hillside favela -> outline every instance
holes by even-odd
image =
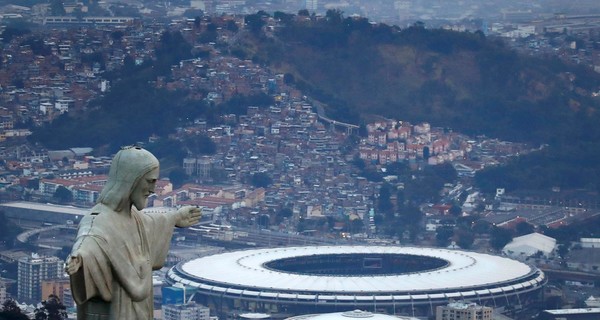
[[[0,0],[0,319],[319,320],[493,320],[600,320],[600,3],[596,0],[462,0]]]

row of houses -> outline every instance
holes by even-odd
[[[175,189],[170,181],[161,179],[156,182],[155,193],[150,196],[148,200],[149,206],[162,207],[174,207],[184,205],[194,205],[209,208],[218,213],[222,208],[236,209],[242,207],[253,207],[264,200],[265,192],[262,188],[251,190],[245,187],[221,187],[203,186],[195,184],[186,184],[179,188]],[[39,184],[39,191],[42,196],[50,198],[54,196],[59,187],[63,187],[70,191],[73,196],[73,202],[80,205],[93,205],[97,200],[99,195],[107,181],[107,175],[96,175],[90,176],[74,177],[70,179],[57,178],[49,179],[40,179]]]

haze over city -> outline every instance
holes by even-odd
[[[302,319],[306,316],[344,318],[396,316],[401,319],[456,319],[467,316],[482,319],[599,319],[600,213],[600,5],[595,1],[552,1],[290,0],[120,1],[0,0],[0,319],[76,318],[76,300],[64,265],[76,251],[73,246],[81,220],[87,220],[109,178],[109,169],[118,150],[148,150],[160,161],[160,176],[147,180],[145,216],[178,214],[180,208],[201,208],[202,220],[189,228],[175,228],[164,266],[152,272],[154,319]],[[136,208],[144,207],[137,198],[132,200]]]

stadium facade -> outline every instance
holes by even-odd
[[[336,312],[356,309],[402,315],[432,315],[437,305],[444,305],[451,301],[468,301],[487,306],[517,309],[523,308],[537,299],[546,280],[544,273],[535,267],[510,259],[493,255],[457,250],[393,246],[316,246],[257,249],[229,252],[204,257],[181,263],[170,269],[167,274],[167,282],[179,283],[196,290],[195,300],[212,308],[215,313],[223,315],[246,311],[271,313],[275,318],[308,313]]]

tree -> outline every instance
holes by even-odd
[[[453,204],[449,210],[449,212],[452,216],[456,217],[460,217],[462,214],[462,208],[459,206],[455,204]]]
[[[524,221],[520,221],[515,227],[516,236],[520,236],[529,234],[534,232],[534,228],[535,229],[533,225],[528,223]]]
[[[31,33],[31,30],[12,26],[7,26],[1,34],[2,36],[2,42],[5,43],[9,43],[14,37],[19,36],[26,34]]]
[[[513,236],[511,231],[507,229],[499,227],[495,227],[491,230],[490,239],[490,244],[495,250],[499,250],[501,249],[507,244],[512,241]]]
[[[35,320],[60,320],[67,319],[67,315],[66,308],[55,294],[50,294],[47,300],[42,301],[42,307],[36,309],[35,314]]]
[[[257,217],[257,225],[263,228],[268,228],[270,224],[270,216],[267,214],[262,214]]]
[[[7,247],[12,248],[14,244],[14,241],[17,235],[22,232],[21,228],[8,219],[3,211],[0,211],[0,243],[4,242]]]
[[[404,190],[402,189],[398,189],[396,195],[396,204],[397,208],[399,208],[404,207],[406,199],[405,197]]]
[[[423,214],[419,208],[415,206],[404,206],[399,209],[398,214],[398,218],[401,224],[405,225],[414,226],[418,226],[423,218]]]
[[[213,140],[209,137],[203,134],[197,134],[199,135],[190,136],[184,139],[184,145],[188,147],[189,152],[194,155],[213,155],[216,151],[217,147]]]
[[[391,185],[387,183],[383,183],[379,191],[379,195],[377,203],[377,207],[378,211],[386,214],[387,218],[389,214],[393,213],[392,208],[393,210],[393,205],[390,199],[391,195]]]
[[[287,218],[291,218],[294,214],[294,213],[291,208],[286,207],[285,208],[281,208],[277,214],[277,222],[279,222],[283,221],[283,219]]]
[[[228,20],[226,24],[226,29],[230,31],[235,33],[238,32],[239,28],[237,24],[234,20]]]
[[[263,16],[258,13],[254,14],[246,15],[245,19],[245,23],[249,30],[254,33],[258,33],[263,29],[261,28],[265,25],[265,21],[263,20]]]
[[[326,19],[330,24],[335,25],[340,25],[343,20],[343,13],[341,10],[337,9],[328,9],[326,12]]]
[[[386,166],[386,172],[391,175],[396,175],[400,177],[405,177],[411,175],[410,168],[405,162],[392,162]]]
[[[2,309],[0,312],[0,320],[29,320],[29,319],[26,315],[22,313],[21,309],[18,306],[15,301],[11,299],[8,299],[2,303]]]
[[[293,14],[289,14],[279,11],[275,11],[273,17],[281,22],[281,23],[285,25],[289,25],[293,22],[294,16]]]
[[[363,170],[364,170],[366,166],[364,160],[360,159],[361,158],[357,155],[352,159],[351,164],[353,164],[358,169],[362,171]]]
[[[562,259],[566,259],[567,255],[569,252],[569,246],[565,244],[559,244],[557,247],[557,252],[558,256]]]
[[[121,41],[124,36],[125,35],[123,31],[119,30],[118,30],[110,33],[110,37],[114,40],[117,41]]]
[[[424,160],[428,160],[430,156],[430,151],[429,146],[428,148],[427,146],[423,148],[423,156]]]
[[[480,219],[481,220],[474,221],[473,226],[472,224],[472,229],[475,233],[480,234],[485,234],[490,232],[492,226],[491,223],[488,222]]]
[[[71,191],[65,187],[63,186],[58,186],[53,195],[53,198],[57,200],[58,202],[63,203],[68,203],[72,201],[73,199],[73,195]]]
[[[288,85],[293,85],[295,82],[295,78],[293,74],[289,73],[285,73],[283,79],[284,83]]]
[[[169,179],[171,183],[172,183],[174,188],[178,188],[181,187],[186,180],[187,179],[187,175],[183,169],[181,168],[174,168],[169,174]]]
[[[35,320],[48,320],[48,316],[42,308],[37,308],[39,309],[35,309]]]
[[[455,232],[456,243],[460,248],[465,249],[470,249],[472,246],[474,242],[475,236],[474,238],[474,233],[469,229],[460,229]]]
[[[443,227],[438,227],[436,230],[436,244],[441,247],[445,247],[449,245],[450,239],[454,233],[454,231],[452,227],[442,226]]]
[[[218,183],[225,182],[228,177],[228,173],[224,168],[220,167],[216,167],[211,169],[210,174],[210,178],[212,179],[213,183]]]
[[[348,230],[352,233],[359,233],[363,231],[364,227],[364,221],[360,219],[355,219],[350,221],[349,226],[350,230]]]
[[[256,187],[259,188],[257,187],[267,188],[272,182],[272,181],[271,177],[267,174],[263,172],[259,172],[254,174],[251,176],[251,184]]]
[[[63,1],[61,0],[51,0],[50,5],[51,15],[56,16],[61,16],[66,14],[66,12],[63,5]]]

